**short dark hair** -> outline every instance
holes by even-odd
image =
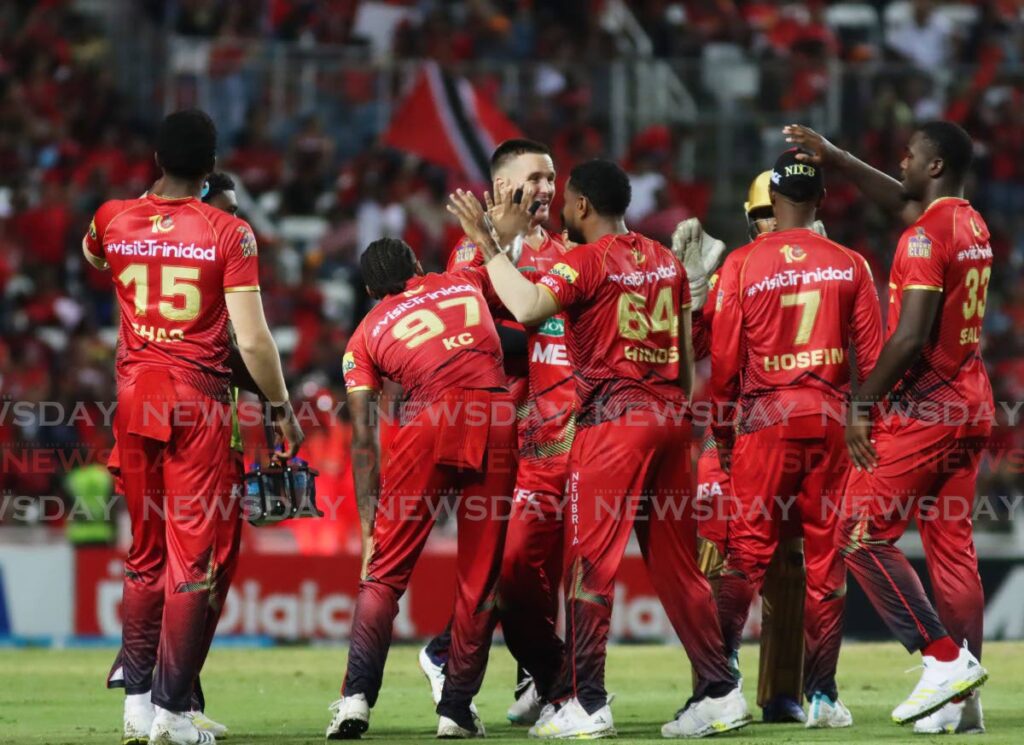
[[[163,119],[157,134],[156,151],[160,167],[169,175],[192,180],[201,178],[212,172],[215,166],[217,133],[215,124],[206,113],[198,109],[189,109],[172,113]]]
[[[962,181],[966,176],[971,166],[973,158],[973,143],[969,134],[961,127],[953,122],[945,121],[930,121],[916,128],[935,148],[937,157],[942,159],[945,167],[958,180]]]
[[[208,190],[206,195],[203,199],[204,202],[208,202],[213,199],[217,195],[227,191],[231,191],[235,189],[235,183],[232,177],[224,172],[214,172],[209,175],[207,179]]]
[[[377,296],[386,296],[404,291],[406,281],[415,275],[417,258],[411,248],[404,240],[393,238],[381,238],[371,242],[361,257],[360,262],[363,281],[371,293]]]
[[[527,138],[516,138],[507,140],[498,145],[491,156],[490,169],[492,177],[498,169],[508,161],[521,154],[530,153],[551,156],[551,150],[542,143]]]
[[[569,183],[572,188],[588,200],[599,215],[610,217],[620,217],[625,214],[631,200],[631,186],[627,173],[617,164],[609,160],[595,159],[576,166],[570,174]]]

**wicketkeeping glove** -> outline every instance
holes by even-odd
[[[717,267],[726,249],[724,242],[713,237],[706,233],[697,218],[690,218],[679,223],[672,235],[672,251],[682,263],[687,274],[689,283],[693,310],[700,310],[706,302],[709,289],[708,278]]]

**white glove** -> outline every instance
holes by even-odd
[[[827,233],[823,223],[821,220],[816,220],[812,225],[811,230],[816,233],[822,237],[827,238]]]
[[[726,249],[724,242],[713,237],[706,233],[697,218],[690,218],[679,223],[672,235],[672,250],[676,257],[682,262],[689,281],[692,304],[692,310],[700,310],[706,302],[709,289],[708,278],[717,267]]]

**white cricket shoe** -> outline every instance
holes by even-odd
[[[818,692],[814,694],[810,703],[807,719],[805,727],[809,729],[822,728],[845,728],[853,725],[853,717],[848,709],[838,698],[834,701],[826,694]]]
[[[915,722],[913,730],[915,734],[981,734],[985,732],[980,700],[980,692],[974,691],[961,702],[952,702],[948,703],[935,712]]]
[[[957,729],[957,734],[984,734],[985,730],[982,708],[980,698],[980,691],[975,690],[967,696],[963,703],[963,708],[959,725]]]
[[[475,705],[471,704],[470,709],[472,715],[474,728],[472,730],[464,728],[452,719],[446,716],[440,716],[438,726],[436,737],[439,739],[461,739],[482,738],[486,736],[485,728],[479,716]]]
[[[607,704],[589,715],[575,697],[565,702],[549,717],[542,716],[529,731],[530,737],[545,739],[598,739],[616,736],[611,710]],[[544,714],[548,713],[549,709],[545,707]]]
[[[738,686],[719,698],[706,697],[685,707],[674,720],[663,725],[661,733],[664,738],[696,738],[714,735],[742,728],[751,722],[752,718],[740,688]]]
[[[155,714],[149,736],[149,745],[213,745],[216,741],[215,736],[209,732],[198,729],[188,714],[168,711],[156,705]]]
[[[126,695],[124,703],[122,745],[144,745],[149,742],[150,733],[155,715],[154,708],[150,698],[150,692],[140,694]]]
[[[922,661],[924,670],[918,683],[908,698],[892,711],[892,720],[898,724],[904,724],[918,720],[936,711],[955,698],[963,695],[982,685],[988,678],[988,672],[966,648],[962,648],[956,660],[949,662],[942,662],[931,656],[923,656]]]
[[[215,721],[210,718],[202,711],[194,710],[187,714],[192,720],[198,729],[209,732],[215,736],[218,740],[226,739],[230,733],[226,726]]]
[[[531,680],[528,685],[519,697],[509,708],[507,712],[507,719],[514,725],[532,725],[537,722],[544,704],[537,691],[535,683]]]
[[[531,737],[539,737],[539,729],[552,720],[559,710],[560,704],[546,703],[541,709],[537,720],[527,733]]]
[[[418,659],[419,667],[430,684],[431,692],[435,706],[440,703],[444,684],[445,676],[443,666],[437,665],[432,661],[425,646],[419,652]]]
[[[331,740],[358,739],[368,728],[370,710],[365,694],[360,693],[342,697],[329,705],[329,709],[334,715],[326,731],[326,739]]]

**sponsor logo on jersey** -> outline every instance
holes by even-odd
[[[564,263],[558,263],[551,268],[549,274],[559,277],[563,279],[570,284],[573,284],[579,276],[577,271],[570,266]]]
[[[749,298],[763,291],[795,286],[802,284],[810,284],[839,281],[854,282],[854,271],[852,267],[842,269],[835,267],[829,266],[808,270],[797,270],[789,269],[778,272],[772,276],[766,277],[747,287],[746,293]]]
[[[406,291],[403,295],[407,299],[389,309],[376,323],[371,331],[371,337],[376,338],[394,323],[399,318],[408,311],[421,308],[424,304],[438,300],[442,300],[453,295],[468,294],[477,294],[477,288],[469,284],[461,284],[439,288],[428,293],[424,292],[427,286],[421,285],[414,290]]]
[[[138,240],[111,243],[105,246],[105,252],[128,257],[138,256],[143,257],[185,259],[208,261],[216,261],[215,248],[198,246],[194,243],[186,244],[182,242],[174,243],[152,239]]]
[[[151,227],[152,233],[157,234],[170,232],[174,229],[175,225],[171,216],[155,215],[149,218],[152,225]]]
[[[808,257],[806,251],[796,244],[796,246],[787,244],[780,249],[780,253],[782,253],[787,264],[802,261]]]
[[[708,282],[709,290],[714,290],[716,287],[719,280],[719,273],[715,272],[709,277]]]
[[[724,302],[724,290],[718,290],[716,297],[716,312],[721,310],[723,306]]]
[[[343,374],[346,374],[356,369],[356,364],[353,352],[346,352],[343,356]]]
[[[236,230],[242,235],[240,242],[240,246],[242,251],[243,257],[248,258],[257,255],[258,250],[255,238],[250,230],[245,226],[239,225]]]
[[[974,245],[957,253],[957,261],[974,260],[984,260],[993,258],[993,252],[990,245],[980,246]]]
[[[907,255],[911,258],[924,258],[926,259],[931,257],[932,241],[926,236],[922,227],[916,228],[916,234],[909,239],[907,245]]]
[[[626,274],[608,274],[607,279],[614,283],[633,287],[640,286],[646,283],[654,284],[662,280],[669,280],[678,276],[678,272],[675,264],[660,265],[653,270],[645,271],[637,271]]]
[[[543,335],[559,337],[564,336],[564,320],[556,317],[551,317],[546,320],[538,329],[537,333]]]

